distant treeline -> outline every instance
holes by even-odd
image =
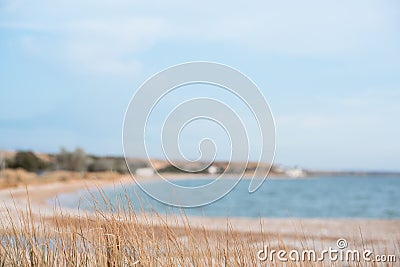
[[[5,168],[21,168],[31,172],[49,171],[56,170],[61,170],[83,172],[87,171],[90,172],[115,171],[121,173],[127,173],[128,171],[124,157],[100,157],[86,154],[84,150],[79,147],[72,151],[68,151],[67,149],[62,148],[58,154],[48,154],[44,157],[39,156],[31,151],[18,151],[14,157],[5,160]]]
[[[41,173],[39,172],[62,170],[80,172],[99,172],[112,171],[124,174],[129,172],[124,157],[98,156],[88,154],[81,148],[77,148],[73,151],[69,151],[65,148],[61,148],[58,154],[51,154],[35,153],[31,151],[17,151],[13,156],[9,156],[4,161],[0,158],[0,168],[7,168],[16,169],[21,168],[27,171]],[[243,173],[241,163],[217,162],[213,164],[214,173],[221,173],[225,171],[229,173]],[[181,170],[165,161],[160,161],[157,167],[157,172],[181,173],[186,171]],[[132,172],[139,168],[154,168],[147,162],[140,159],[129,159],[129,167]],[[193,169],[193,172],[200,173],[209,173],[209,168],[205,169],[199,172],[194,171],[201,168],[202,165],[198,163],[186,163],[185,168],[189,170]],[[254,171],[258,164],[256,163],[249,163],[245,171]],[[271,173],[279,173],[275,169],[275,165],[271,167]],[[267,169],[268,165],[258,167]],[[226,169],[230,166],[229,170]]]

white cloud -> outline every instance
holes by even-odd
[[[163,21],[159,19],[145,18],[131,18],[123,19],[119,18],[114,20],[91,20],[75,21],[68,25],[65,30],[66,34],[66,39],[63,47],[66,59],[75,65],[90,70],[115,74],[130,74],[135,73],[140,69],[141,65],[139,61],[135,58],[136,54],[154,45],[160,37],[161,39],[166,31]]]
[[[383,4],[367,1],[312,1],[284,1],[249,3],[245,6],[238,6],[234,4],[216,6],[222,11],[215,14],[202,11],[204,15],[177,26],[181,34],[181,38],[236,44],[240,44],[246,48],[266,52],[294,55],[313,55],[311,56],[352,53],[369,49],[386,42],[388,38],[392,38],[391,33],[397,33],[395,26],[396,14]]]
[[[347,53],[354,53],[385,44],[387,38],[392,38],[397,31],[394,27],[398,21],[396,14],[393,10],[397,5],[371,1],[324,1],[309,0],[305,1],[279,1],[244,3],[220,2],[207,1],[198,3],[178,1],[159,2],[117,1],[72,1],[60,2],[46,1],[41,4],[12,1],[7,2],[1,11],[0,28],[21,29],[28,32],[22,37],[22,42],[29,40],[29,47],[38,46],[34,51],[41,50],[50,57],[64,61],[73,68],[96,72],[129,73],[139,70],[141,65],[138,59],[141,52],[147,51],[162,41],[177,42],[211,42],[223,45],[238,45],[245,49],[261,52],[295,55],[343,55]]]
[[[35,55],[61,61],[67,64],[71,68],[75,70],[123,75],[135,74],[141,69],[141,63],[134,57],[142,51],[147,49],[153,45],[168,32],[165,28],[166,24],[160,19],[143,17],[145,18],[135,17],[137,18],[97,19],[74,20],[47,25],[37,22],[31,23],[3,24],[3,27],[23,30],[24,32],[20,38],[20,45],[27,51]]]

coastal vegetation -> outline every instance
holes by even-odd
[[[79,215],[66,212],[55,206],[51,215],[44,216],[33,212],[29,200],[25,209],[7,209],[5,213],[0,219],[0,266],[163,266],[339,266],[334,262],[321,262],[311,258],[303,261],[264,261],[260,261],[259,250],[268,247],[283,251],[319,249],[314,245],[318,243],[327,244],[335,240],[316,239],[311,236],[307,236],[300,230],[296,236],[296,244],[286,243],[282,237],[278,234],[265,231],[266,226],[260,221],[260,227],[252,231],[236,231],[230,220],[226,218],[224,230],[214,230],[204,226],[194,226],[184,212],[178,215],[151,213],[136,213],[133,206],[141,205],[140,200],[126,199],[131,204],[126,208],[114,205],[104,196],[102,203],[94,202],[95,208],[93,212],[79,212]],[[360,232],[358,247],[353,248],[361,250],[366,246],[374,247],[372,241],[364,240]],[[382,266],[375,262],[346,262],[346,266]],[[383,266],[395,266],[395,262],[388,262]],[[394,245],[399,247],[399,241]]]
[[[25,151],[9,152],[7,156],[0,157],[0,160],[4,160],[4,168],[19,169],[19,168],[31,172],[59,171],[90,172],[115,171],[121,173],[127,173],[128,171],[123,157],[106,156],[102,157],[87,154],[83,149],[79,147],[72,151],[68,151],[65,147],[60,149],[59,153],[55,154],[35,153],[31,151]]]

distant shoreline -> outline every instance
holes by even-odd
[[[277,164],[270,165],[266,163],[252,161],[246,162],[216,161],[211,164],[207,163],[208,167],[198,174],[189,172],[181,173],[177,167],[167,160],[154,158],[150,159],[136,158],[126,158],[121,155],[117,156],[102,156],[87,154],[81,149],[77,149],[73,151],[62,150],[58,153],[46,153],[27,151],[18,151],[0,150],[0,173],[11,168],[15,170],[22,168],[40,173],[53,172],[60,172],[67,169],[70,173],[79,173],[75,170],[79,170],[82,173],[118,172],[122,174],[129,174],[126,161],[133,172],[139,169],[146,169],[159,172],[165,175],[181,176],[208,175],[219,174],[228,169],[232,171],[241,170],[245,162],[245,175],[247,178],[256,169],[265,171],[269,170],[269,177],[278,178],[326,176],[400,176],[400,171],[367,170],[319,169],[311,169],[300,166],[289,166]],[[179,164],[189,170],[196,170],[201,169],[205,162],[180,162]],[[29,159],[38,168],[32,169],[30,165],[20,166],[15,161],[18,156],[26,160]],[[79,158],[82,166],[75,166],[66,159],[73,156]],[[238,173],[233,173],[230,175],[238,175]],[[0,180],[0,188],[2,187]]]
[[[333,176],[399,176],[400,178],[400,172],[372,171],[311,171],[310,170],[309,175],[313,175],[328,176],[326,175]]]

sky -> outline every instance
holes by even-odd
[[[148,77],[172,65],[192,61],[213,61],[232,66],[247,75],[256,83],[267,99],[276,123],[276,163],[315,169],[400,171],[400,3],[394,0],[316,1],[200,1],[36,1],[2,0],[0,4],[0,149],[11,150],[27,149],[45,152],[57,152],[62,146],[71,149],[82,147],[89,153],[104,155],[122,155],[122,127],[125,111],[133,94]],[[182,146],[189,150],[197,139],[194,128],[183,137]]]

